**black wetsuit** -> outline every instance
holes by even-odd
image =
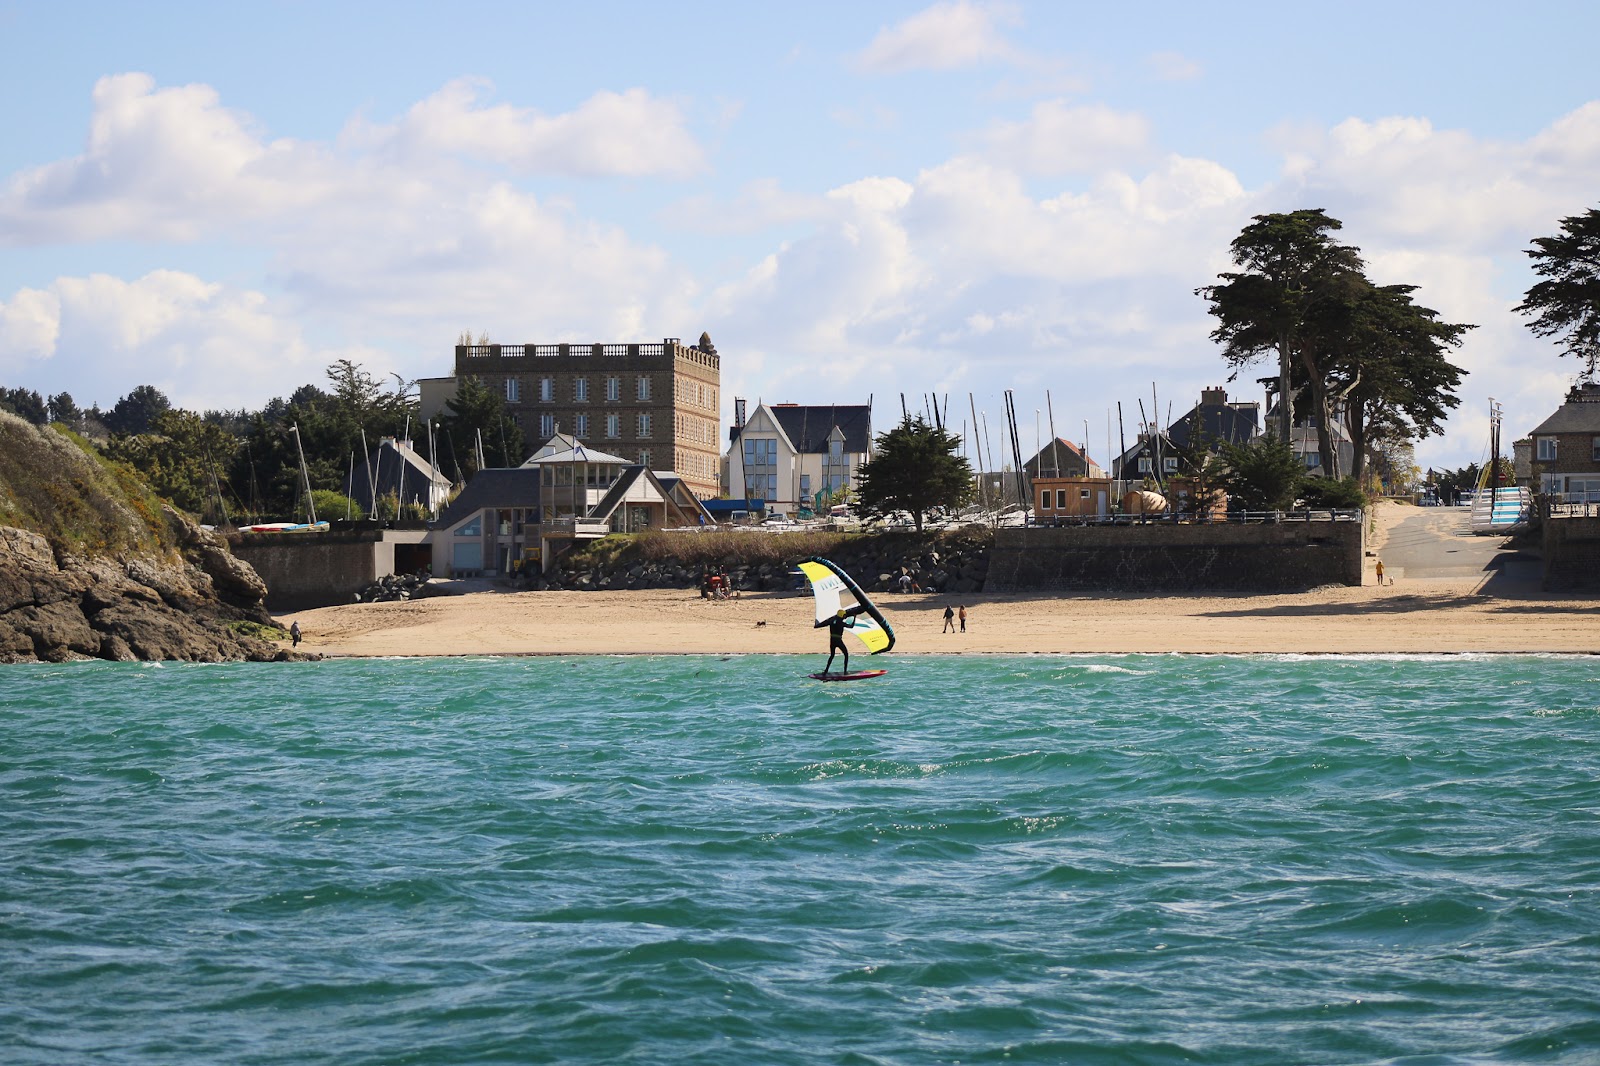
[[[846,627],[854,628],[854,616],[866,610],[859,605],[840,614],[815,623],[814,628],[828,627],[830,632],[829,643],[829,657],[822,673],[827,675],[836,653],[842,653],[844,658],[842,673],[848,673],[848,650],[843,639],[843,632]]]

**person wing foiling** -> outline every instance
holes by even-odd
[[[809,581],[814,597],[815,628],[829,627],[830,633],[829,659],[823,673],[828,673],[836,653],[844,654],[844,674],[849,672],[848,650],[843,639],[844,630],[848,629],[875,655],[893,648],[895,638],[892,628],[878,609],[848,574],[830,560],[814,557],[798,565]]]

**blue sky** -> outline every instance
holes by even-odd
[[[723,354],[725,418],[736,395],[777,402],[875,402],[880,428],[898,416],[899,395],[947,394],[957,423],[973,399],[995,428],[1009,387],[1023,415],[1050,402],[1060,431],[1105,460],[1107,411],[1156,393],[1179,412],[1226,376],[1195,289],[1226,268],[1226,244],[1255,213],[1324,206],[1382,283],[1417,283],[1421,303],[1477,326],[1456,359],[1470,371],[1448,433],[1418,446],[1421,464],[1454,466],[1483,457],[1488,396],[1501,400],[1517,436],[1554,408],[1575,370],[1510,312],[1529,282],[1523,248],[1600,200],[1600,86],[1586,49],[1600,23],[1591,3],[1342,5],[981,3],[756,5],[52,4],[0,3],[0,381],[105,404],[146,382],[190,407],[255,407],[323,374],[338,357],[409,378],[448,373],[451,344],[465,327],[500,341],[645,340],[710,333]],[[1242,372],[1232,392],[1252,400],[1264,368]]]

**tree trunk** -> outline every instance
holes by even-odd
[[[1317,423],[1318,449],[1322,470],[1325,476],[1334,479],[1339,477],[1337,453],[1334,448],[1330,427],[1331,415],[1326,384],[1319,373],[1314,360],[1309,352],[1302,352],[1301,360],[1307,375],[1313,408],[1318,414]]]
[[[1279,393],[1281,441],[1288,445],[1291,441],[1294,422],[1293,395],[1290,382],[1291,372],[1290,338],[1288,331],[1281,331],[1278,340],[1279,364]]]
[[[1366,434],[1364,408],[1360,400],[1351,400],[1347,399],[1347,410],[1353,453],[1351,474],[1360,485],[1364,474],[1366,444]]]

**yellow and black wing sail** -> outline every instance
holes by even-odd
[[[813,557],[800,563],[799,567],[809,580],[814,598],[816,622],[823,622],[835,617],[839,610],[852,610],[858,606],[862,609],[853,615],[854,625],[850,629],[874,655],[888,651],[893,647],[895,639],[892,627],[869,597],[843,569],[825,558]]]

